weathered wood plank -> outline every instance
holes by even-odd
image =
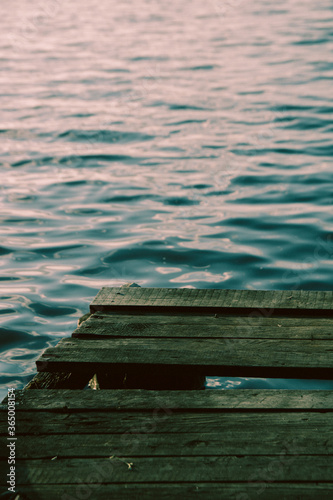
[[[200,290],[162,288],[130,288],[124,289],[103,287],[91,304],[90,308],[91,312],[111,310],[117,308],[143,308],[147,310],[157,308],[172,308],[176,309],[185,308],[194,308],[199,310],[218,309],[232,309],[236,310],[249,309],[267,310],[265,315],[270,315],[279,310],[297,310],[324,311],[333,312],[333,292],[329,291],[320,293],[320,302],[317,297],[319,292],[315,291],[305,294],[298,290],[288,291],[272,291],[207,289]]]
[[[278,327],[280,324],[282,328],[298,327],[308,327],[312,326],[326,328],[330,328],[333,324],[333,318],[313,316],[306,317],[300,316],[266,316],[258,311],[254,311],[247,315],[235,315],[219,313],[198,313],[197,311],[178,312],[146,312],[143,310],[131,313],[121,312],[99,311],[92,314],[86,321],[95,320],[99,320],[107,324],[111,323],[130,324],[137,324],[172,325],[180,325],[235,326],[255,328],[262,327]]]
[[[250,318],[246,321],[241,317],[236,318],[232,317],[196,316],[177,317],[124,315],[105,314],[101,316],[97,312],[72,333],[72,337],[88,338],[125,337],[192,338],[234,338],[315,339],[322,339],[333,340],[333,319],[318,318],[317,324],[312,324],[314,319],[306,318],[287,318],[287,320],[278,318],[270,318],[263,326],[257,318]]]
[[[333,455],[333,436],[328,436],[322,433],[311,433],[300,427],[296,431],[291,437],[288,429],[265,427],[259,432],[254,433],[244,427],[240,428],[231,433],[225,431],[212,433],[193,432],[184,434],[164,434],[150,433],[143,435],[134,435],[130,433],[109,435],[101,434],[89,434],[84,436],[67,434],[63,435],[20,436],[16,454],[16,459],[42,459],[84,457],[103,457],[128,455],[133,456],[216,456],[239,455],[307,455],[311,454],[320,455]],[[6,437],[0,437],[0,458],[6,459],[8,455]]]
[[[162,408],[181,410],[205,410],[260,411],[264,410],[279,411],[316,411],[320,410],[333,411],[333,391],[325,390],[259,390],[243,389],[221,391],[217,390],[195,391],[164,391],[126,390],[85,391],[77,390],[47,390],[31,391],[24,390],[16,391],[16,400],[20,412],[34,410],[38,411],[91,410],[97,411],[104,410],[112,411],[135,410],[151,410]],[[0,410],[6,410],[6,399],[0,406]]]
[[[191,433],[196,432],[205,433],[224,432],[233,433],[241,427],[260,435],[264,427],[273,429],[278,433],[284,431],[289,432],[291,436],[303,429],[310,435],[315,435],[319,432],[323,435],[330,436],[333,431],[333,417],[332,412],[292,412],[288,413],[274,412],[225,412],[224,410],[212,412],[187,412],[159,407],[150,412],[130,411],[115,412],[103,411],[81,411],[65,412],[45,411],[27,411],[17,412],[17,422],[16,435],[37,434],[87,434],[98,433],[111,434],[118,433],[123,434],[128,433],[145,435],[151,433]],[[0,422],[0,434],[7,436],[6,412],[1,410],[2,416]]]
[[[258,456],[162,457],[131,457],[125,456],[109,458],[73,459],[39,460],[30,460],[18,461],[16,465],[17,485],[32,484],[77,484],[84,481],[90,474],[90,484],[99,484],[102,476],[104,484],[124,482],[128,483],[153,482],[189,482],[220,481],[224,482],[259,481],[265,476],[269,481],[297,481],[328,482],[332,480],[333,456],[309,456],[295,455],[291,457]],[[0,461],[0,470],[6,474],[8,464]]]
[[[331,500],[333,495],[333,483],[312,483],[308,482],[298,483],[270,483],[272,475],[262,473],[261,483],[223,483],[219,482],[193,483],[143,483],[129,484],[125,483],[115,484],[89,484],[90,475],[85,478],[83,483],[76,485],[67,484],[47,486],[39,485],[19,487],[22,493],[35,500],[76,500],[80,498],[98,498],[98,500],[143,500],[171,500],[190,500],[199,498],[205,500],[250,500],[259,498],[273,500],[318,500]]]
[[[159,339],[115,338],[87,340],[78,338],[67,338],[61,340],[57,345],[46,350],[37,361],[37,371],[80,372],[104,370],[113,366],[123,369],[137,371],[146,365],[157,373],[161,366],[172,368],[188,368],[203,375],[221,376],[228,375],[240,376],[333,379],[333,369],[332,342],[325,340],[284,340],[256,339]]]

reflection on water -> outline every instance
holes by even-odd
[[[277,289],[331,289],[333,245],[332,196],[333,111],[332,88],[333,65],[331,55],[333,39],[332,5],[330,1],[286,0],[279,3],[267,0],[251,3],[242,0],[174,2],[140,0],[111,5],[105,0],[43,2],[14,0],[0,4],[1,111],[0,140],[2,171],[0,217],[1,221],[0,262],[2,385],[21,387],[35,371],[34,362],[40,351],[72,332],[78,316],[87,311],[88,303],[102,285],[119,285],[129,280],[147,286]],[[272,386],[270,381],[218,380],[219,387]],[[282,386],[293,386],[291,382],[281,381]]]

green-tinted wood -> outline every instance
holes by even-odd
[[[107,435],[103,434],[73,435],[45,435],[39,436],[33,435],[20,436],[16,454],[17,459],[51,459],[56,456],[60,458],[69,457],[103,457],[128,455],[133,456],[215,456],[238,455],[308,455],[333,455],[333,436],[328,436],[322,433],[311,433],[300,426],[290,436],[289,429],[265,427],[259,432],[255,432],[242,426],[231,433],[223,431],[214,433],[192,432],[181,434],[166,434],[150,433],[143,435],[134,435],[130,433]],[[8,455],[6,437],[0,437],[0,457],[5,459]]]
[[[68,484],[47,486],[43,485],[26,486],[19,488],[27,497],[36,500],[77,500],[85,495],[86,499],[98,498],[98,500],[175,500],[249,500],[253,499],[286,500],[331,500],[333,496],[333,483],[312,483],[308,482],[298,483],[272,483],[264,476],[261,483],[223,483],[219,482],[215,483],[210,482],[202,483],[150,483],[128,484],[124,483],[116,484],[96,484],[92,485],[86,484],[72,485]],[[92,473],[96,473],[96,468]]]
[[[221,391],[217,390],[195,391],[166,391],[120,390],[86,391],[76,390],[49,390],[28,391],[24,390],[16,391],[16,400],[20,412],[31,410],[41,411],[54,410],[58,411],[67,410],[106,410],[110,411],[137,410],[153,410],[159,408],[164,408],[182,410],[215,410],[220,409],[236,411],[260,410],[281,411],[285,410],[292,411],[316,411],[320,410],[333,411],[333,391],[325,390],[257,390],[245,389]],[[7,407],[5,400],[0,409],[5,411]]]
[[[61,412],[49,411],[27,411],[17,412],[17,435],[30,434],[82,434],[103,433],[107,434],[124,433],[142,434],[142,440],[147,433],[191,433],[195,432],[210,433],[227,431],[231,433],[237,431],[241,426],[260,435],[263,427],[269,427],[277,432],[288,431],[292,437],[294,433],[304,429],[310,434],[320,433],[329,437],[333,430],[333,412],[292,412],[288,413],[276,412],[239,412],[214,411],[193,412],[179,411],[160,406],[152,411],[123,411],[119,412],[101,411],[65,411]],[[7,436],[6,411],[1,409],[0,434]]]
[[[332,391],[101,391],[39,390],[43,387],[69,387],[67,381],[111,369],[119,376],[125,368],[129,378],[139,370],[153,378],[183,370],[187,374],[268,376],[287,377],[332,378],[332,319],[319,317],[332,315],[332,292],[259,292],[211,290],[137,289],[116,289],[111,305],[106,302],[100,307],[113,310],[112,314],[99,312],[82,324],[71,339],[63,339],[57,348],[49,349],[38,363],[40,370],[62,370],[59,374],[42,373],[34,379],[38,391],[17,391],[17,434],[20,445],[17,449],[17,478],[27,486],[22,489],[35,499],[39,498],[68,500],[67,496],[73,492],[73,498],[82,498],[82,492],[92,498],[199,498],[233,498],[240,500],[255,498],[329,498],[333,495],[331,482],[333,435]],[[6,404],[1,404],[0,415],[2,469],[6,468]],[[263,485],[250,483],[264,480]]]
[[[330,328],[333,324],[333,318],[320,317],[316,316],[311,317],[297,316],[266,316],[258,311],[254,311],[246,315],[215,313],[199,313],[196,311],[178,312],[146,312],[142,311],[136,311],[129,314],[125,312],[97,312],[89,316],[88,323],[92,320],[99,320],[106,324],[112,323],[129,324],[137,324],[172,325],[189,325],[187,324],[214,326],[218,325],[225,326],[239,326],[243,328],[274,327],[303,327],[316,326],[325,328],[326,327]]]
[[[16,465],[17,485],[23,484],[78,484],[85,481],[90,474],[90,484],[103,484],[124,482],[129,483],[152,482],[190,482],[217,481],[226,482],[259,481],[263,479],[271,481],[299,481],[328,482],[332,480],[333,456],[309,456],[295,455],[293,456],[251,456],[169,457],[137,457],[125,456],[109,458],[101,458],[41,460],[30,460],[18,461]],[[0,471],[5,474],[8,466],[7,462],[0,462]]]
[[[37,361],[37,371],[92,373],[109,368],[113,365],[120,369],[136,371],[142,370],[144,364],[157,375],[161,366],[167,366],[171,369],[188,368],[203,375],[211,375],[222,376],[226,375],[289,378],[314,378],[333,379],[333,369],[332,342],[325,340],[217,339],[158,339],[116,338],[87,340],[78,338],[67,338],[60,341],[57,346],[47,349]]]
[[[158,288],[104,288],[100,290],[90,307],[91,312],[111,310],[115,308],[143,308],[147,310],[159,308],[172,308],[176,310],[182,308],[192,308],[197,310],[214,309],[254,309],[265,310],[265,316],[271,316],[276,310],[300,310],[333,311],[333,292],[312,292],[295,290],[291,291],[272,291],[207,289],[203,290]]]
[[[322,339],[333,340],[333,319],[323,318],[318,318],[317,322],[311,318],[265,318],[265,326],[258,318],[201,316],[188,316],[183,317],[163,316],[118,315],[108,314],[101,316],[96,313],[74,331],[72,336],[81,338],[132,337],[185,338],[244,338],[307,339]]]

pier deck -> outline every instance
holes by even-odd
[[[76,329],[71,338],[61,340],[57,346],[47,349],[37,361],[38,374],[25,390],[16,391],[16,491],[30,500],[117,499],[195,498],[244,500],[253,499],[300,499],[333,498],[333,391],[277,390],[200,390],[200,380],[205,376],[242,376],[333,380],[333,292],[269,292],[214,290],[122,288],[103,288],[91,305],[91,316]],[[6,420],[7,406],[5,400],[1,406],[1,471],[4,478],[8,471],[7,424]],[[89,381],[99,390],[84,389]]]

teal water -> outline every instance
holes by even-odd
[[[73,331],[78,317],[88,311],[88,304],[102,286],[118,286],[130,280],[147,287],[170,287],[331,290],[333,245],[333,139],[333,9],[331,0],[292,0],[247,2],[243,0],[126,1],[119,3],[102,0],[3,0],[0,5],[0,142],[1,166],[0,211],[1,365],[0,388],[23,387],[36,371],[34,363],[41,351]],[[212,387],[303,387],[302,382],[240,379],[210,379]],[[306,387],[333,387],[333,383],[310,383]]]

